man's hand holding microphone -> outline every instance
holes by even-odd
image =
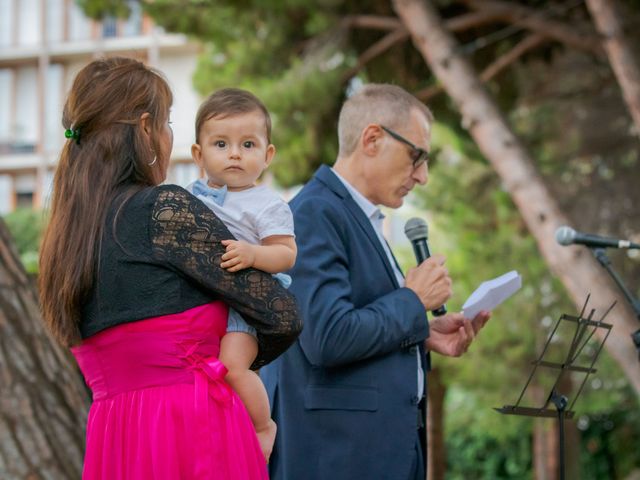
[[[413,218],[405,224],[405,233],[411,242],[415,253],[418,265],[408,271],[405,280],[405,286],[415,292],[427,310],[432,311],[434,317],[430,322],[430,336],[425,342],[425,347],[429,350],[448,356],[458,357],[466,352],[478,332],[486,323],[490,316],[490,312],[481,312],[472,320],[465,319],[461,312],[448,313],[444,304],[452,296],[452,282],[445,265],[445,257],[438,254],[431,256],[428,245],[428,225],[423,219]]]

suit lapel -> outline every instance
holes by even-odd
[[[379,239],[370,222],[360,207],[354,200],[344,185],[328,166],[322,165],[315,175],[316,178],[342,199],[344,205],[354,218],[377,252],[389,277],[392,281],[395,287],[399,287],[396,276],[390,263],[388,257],[381,244]]]
[[[388,247],[392,257],[395,265],[398,271],[402,275],[403,279],[405,277],[404,273],[397,260],[390,246],[386,240],[385,238],[385,243],[387,244],[387,248]],[[394,274],[395,276],[395,271]]]

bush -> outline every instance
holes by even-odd
[[[31,274],[37,274],[38,270],[38,254],[41,237],[47,222],[47,219],[43,211],[22,208],[3,216],[4,220],[14,239],[16,247],[26,271]]]

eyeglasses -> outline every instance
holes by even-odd
[[[392,130],[382,125],[379,126],[393,138],[398,141],[410,147],[410,157],[413,163],[414,170],[423,164],[428,162],[429,158],[429,152],[428,152],[422,148],[415,145],[410,141],[405,138]]]

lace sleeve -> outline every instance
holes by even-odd
[[[154,256],[170,265],[194,282],[218,295],[227,303],[241,314],[245,320],[257,330],[259,353],[252,367],[256,369],[270,362],[287,349],[302,331],[302,321],[293,296],[268,274],[255,269],[247,269],[231,274],[219,266],[225,250],[220,241],[233,238],[224,223],[200,201],[180,187],[161,187],[153,208],[150,232]]]

